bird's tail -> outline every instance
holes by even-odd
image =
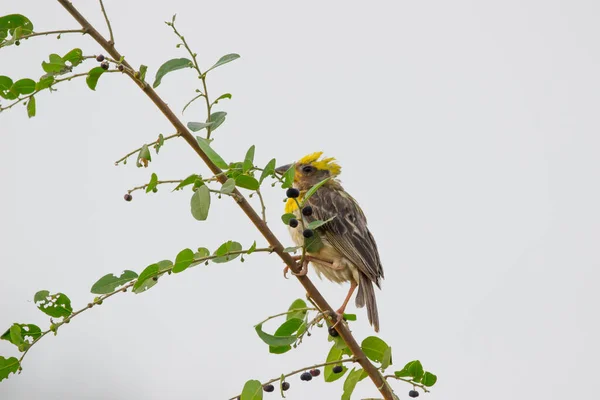
[[[379,332],[379,319],[376,299],[373,284],[369,278],[363,274],[360,274],[360,280],[358,290],[355,303],[358,308],[366,306],[369,323],[374,327],[375,332]]]

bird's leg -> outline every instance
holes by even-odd
[[[354,292],[358,285],[355,281],[351,281],[351,285],[348,293],[342,305],[336,312],[337,316],[337,320],[333,326],[334,327],[341,321],[343,320],[343,315],[348,304]]]
[[[331,260],[310,255],[306,255],[305,258],[312,262],[317,262],[322,265],[324,265],[332,269],[337,270],[342,270],[346,267],[339,262],[340,261],[335,260]]]
[[[293,270],[292,271],[290,266],[285,266],[283,273],[285,278],[287,279],[287,274],[291,269],[291,274],[295,276],[304,276],[307,274],[308,270],[308,256],[305,256],[305,258],[300,270],[297,274]],[[299,256],[292,256],[295,262],[296,262],[302,259],[302,256],[298,255]]]

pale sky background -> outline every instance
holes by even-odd
[[[231,92],[234,98],[218,105],[230,115],[215,135],[215,148],[228,160],[241,159],[249,146],[255,143],[257,164],[264,165],[272,156],[285,163],[320,149],[340,160],[345,187],[363,206],[381,252],[386,278],[378,299],[382,324],[381,337],[393,347],[395,367],[417,358],[440,378],[432,394],[419,397],[434,400],[592,398],[597,390],[600,325],[598,321],[600,248],[599,127],[600,88],[599,5],[597,1],[303,1],[187,1],[149,2],[106,0],[119,49],[133,65],[149,64],[149,82],[164,60],[186,56],[164,22],[177,12],[179,26],[206,68],[225,53],[238,52],[243,58],[210,74],[210,95]],[[77,309],[93,299],[88,289],[102,275],[127,269],[138,271],[187,247],[215,247],[230,238],[248,245],[261,237],[229,198],[214,202],[209,222],[194,221],[189,211],[190,191],[171,193],[166,188],[153,195],[135,194],[131,204],[122,200],[127,189],[147,182],[153,171],[162,179],[176,179],[207,170],[184,142],[169,142],[146,170],[112,165],[123,154],[173,128],[131,81],[115,74],[102,77],[94,93],[80,80],[37,96],[38,116],[30,121],[21,107],[0,116],[0,258],[2,262],[0,331],[17,322],[48,326],[48,320],[31,302],[36,290],[67,293]],[[244,263],[203,266],[163,279],[148,293],[119,295],[81,316],[31,349],[20,374],[0,383],[1,399],[226,399],[238,393],[247,378],[263,380],[324,360],[329,346],[322,328],[295,351],[273,356],[255,334],[253,325],[305,295],[298,282],[281,278],[282,263],[274,256],[255,254]],[[35,39],[0,51],[0,75],[37,78],[42,74],[41,63],[52,52],[63,54],[76,46],[93,55],[100,50],[90,38]],[[79,27],[57,2],[36,0],[1,4],[0,14],[22,13],[30,17],[38,31]],[[168,74],[158,91],[178,114],[198,84],[191,70]],[[325,385],[320,378],[307,384],[294,377],[287,395],[290,400],[340,398],[343,381]],[[271,228],[288,244],[292,244],[280,220],[283,191],[265,188]],[[339,306],[348,287],[315,280],[332,305]],[[106,32],[97,1],[74,1],[88,18]],[[359,341],[373,333],[360,309],[352,328]],[[363,380],[353,398],[378,397],[373,385]],[[182,117],[185,122],[205,119],[200,102]],[[1,342],[0,356],[18,355],[13,345]],[[399,381],[393,385],[404,400],[410,386]]]

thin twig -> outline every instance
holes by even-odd
[[[103,14],[108,28],[110,37],[109,44],[112,45],[115,43],[112,29],[110,21],[104,7],[103,0],[99,0],[99,1],[101,8]]]
[[[257,189],[256,192],[260,201],[261,207],[261,211],[262,219],[265,224],[267,223],[266,216],[266,209],[263,197],[261,192],[260,189]]]
[[[262,385],[263,387],[274,382],[279,381],[283,378],[285,378],[301,373],[305,372],[309,370],[331,365],[338,365],[343,363],[356,362],[358,361],[355,356],[351,358],[343,359],[335,361],[327,362],[313,365],[298,369],[282,376],[277,377],[263,383]],[[236,400],[241,394],[233,397],[228,400]]]
[[[54,34],[58,34],[59,36],[63,34],[74,33],[80,33],[84,34],[86,33],[85,29],[74,29],[70,30],[58,30],[39,32],[33,32],[29,34],[21,36],[15,40],[25,40],[33,37],[50,35]],[[7,46],[5,45],[1,45],[0,43],[0,48]]]
[[[403,381],[409,383],[414,386],[420,388],[426,393],[430,392],[425,385],[411,381],[411,380],[400,377],[398,377],[394,375],[385,375],[384,378],[385,379],[393,378],[394,379]]]
[[[307,307],[303,308],[301,308],[291,309],[285,312],[279,313],[268,317],[262,321],[255,325],[261,325],[270,320],[275,318],[293,313],[305,311],[319,311],[315,308]]]
[[[138,153],[143,148],[141,147],[132,151],[121,158],[118,160],[114,162],[116,166],[123,161],[134,154]],[[178,133],[171,135],[163,138],[163,142],[176,137],[178,137],[181,135]],[[157,139],[156,141],[146,144],[147,148],[155,145],[159,143],[160,139]]]

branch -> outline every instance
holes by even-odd
[[[104,7],[103,0],[99,0],[99,1],[101,8],[103,14],[109,31],[110,39],[108,43],[112,45],[114,45],[114,38],[112,29],[110,21]]]
[[[126,73],[144,92],[200,157],[222,184],[228,179],[202,150],[194,137],[182,122],[164,101],[149,85],[141,83],[130,72]],[[386,400],[394,400],[394,395],[391,388],[379,371],[368,359],[358,343],[344,323],[338,323],[335,328],[352,353],[356,360],[368,374],[370,378]],[[236,202],[286,265],[290,266],[295,273],[300,272],[300,267],[294,260],[290,254],[284,252],[284,247],[281,243],[239,191],[235,188]],[[100,45],[115,59],[122,59],[121,55],[87,20],[72,4],[69,0],[57,0],[80,24],[84,29],[88,30],[90,36]],[[322,295],[307,276],[298,276],[296,277],[319,308],[320,312],[330,315],[335,316],[335,312]],[[131,67],[127,61],[123,61],[124,66]]]
[[[127,154],[115,162],[116,166],[123,161],[134,154],[138,153],[142,148],[143,147],[140,147]],[[164,141],[180,136],[180,134],[176,133],[174,134],[163,138],[163,142]],[[153,146],[159,143],[159,139],[156,140],[156,141],[146,144],[147,147]]]
[[[317,364],[298,369],[282,376],[277,377],[263,383],[262,386],[268,385],[269,384],[280,380],[309,370],[331,365],[338,365],[342,363],[353,362],[359,361],[354,357],[351,358]],[[235,396],[228,400],[235,400],[239,398],[242,394]]]
[[[266,209],[263,197],[261,192],[260,189],[257,189],[256,192],[259,198],[261,206],[261,209],[262,219],[265,224],[267,223],[266,216]]]
[[[384,379],[394,378],[393,379],[399,380],[412,384],[413,386],[421,388],[425,393],[429,393],[430,392],[425,385],[418,383],[414,382],[411,380],[400,377],[398,377],[394,375],[387,375],[383,377],[385,378]]]

